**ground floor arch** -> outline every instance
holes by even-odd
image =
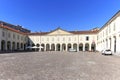
[[[11,42],[9,41],[7,41],[7,50],[11,50]]]
[[[91,51],[96,51],[96,44],[93,42],[91,45]]]
[[[6,49],[6,44],[5,40],[2,40],[1,43],[1,51],[5,51]]]
[[[85,51],[89,51],[89,44],[87,42],[85,45]]]
[[[75,42],[73,45],[73,49],[77,50],[77,44]]]
[[[46,44],[46,51],[50,51],[50,45],[48,44]]]
[[[79,46],[79,51],[83,51],[83,43],[80,43]]]
[[[56,51],[60,51],[61,46],[59,45],[61,44],[57,44],[56,47]]]
[[[42,46],[41,51],[44,51],[45,49],[45,44],[42,43],[41,46]]]
[[[51,51],[55,51],[55,44],[51,44]]]
[[[69,52],[70,48],[72,48],[71,44],[69,43],[67,46]]]

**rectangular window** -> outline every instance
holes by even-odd
[[[115,31],[116,30],[116,26],[114,22],[114,26],[113,30]]]
[[[89,41],[89,37],[87,35],[86,37],[86,41]]]
[[[19,34],[17,37],[19,41]]]
[[[52,41],[54,41],[54,38],[52,38]]]
[[[2,36],[5,37],[5,32],[2,32]]]

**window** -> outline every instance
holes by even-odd
[[[109,33],[111,33],[111,26],[109,24]]]
[[[114,26],[113,30],[115,31],[116,30],[116,26],[114,22]]]
[[[5,32],[2,32],[2,36],[5,37]]]
[[[52,41],[54,41],[54,38],[52,38]]]
[[[9,39],[11,36],[9,32],[8,35]]]
[[[69,36],[69,41],[71,41],[71,38]]]
[[[89,41],[89,37],[87,35],[86,37],[86,41]]]
[[[47,38],[47,41],[49,41],[49,38]]]
[[[65,38],[63,38],[63,41],[65,41]]]
[[[59,38],[56,39],[59,41]]]
[[[19,34],[17,37],[19,41]]]
[[[13,34],[13,39],[15,39],[15,34]]]

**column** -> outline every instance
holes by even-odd
[[[62,51],[62,44],[60,44],[60,51]]]
[[[71,44],[71,48],[73,49],[73,44]]]
[[[1,39],[0,41],[0,52],[1,50]]]
[[[46,51],[46,44],[44,44],[44,51]]]
[[[57,48],[56,47],[56,43],[55,46],[55,52]]]
[[[89,51],[91,51],[91,44],[89,42]]]
[[[66,47],[66,52],[68,48],[67,45],[67,44],[65,45]]]
[[[85,51],[85,44],[83,44],[83,51]]]
[[[77,44],[77,51],[79,51],[79,44]]]
[[[51,50],[51,44],[49,44],[50,48],[50,52]]]

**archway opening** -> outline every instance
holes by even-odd
[[[74,48],[77,52],[77,44],[75,44],[77,43],[73,44],[73,50]]]
[[[71,44],[69,43],[67,47],[68,47],[68,52],[71,48]]]
[[[89,51],[89,44],[87,42],[85,45],[85,51]]]
[[[91,49],[92,51],[96,51],[96,44],[93,42],[91,45]]]
[[[83,51],[83,44],[81,42],[79,45],[79,51]]]
[[[48,44],[46,44],[46,51],[49,51],[50,49],[50,45]]]
[[[52,44],[51,47],[51,51],[55,51],[55,44]]]
[[[59,51],[60,51],[60,44],[57,44],[56,46],[56,50]]]
[[[9,40],[7,43],[7,49],[8,51],[11,50],[11,42]]]
[[[40,45],[44,48],[41,48],[41,51],[44,51],[45,47],[45,45],[43,44]]]
[[[6,48],[5,42],[3,39],[1,42],[1,51],[5,51],[5,46]]]

